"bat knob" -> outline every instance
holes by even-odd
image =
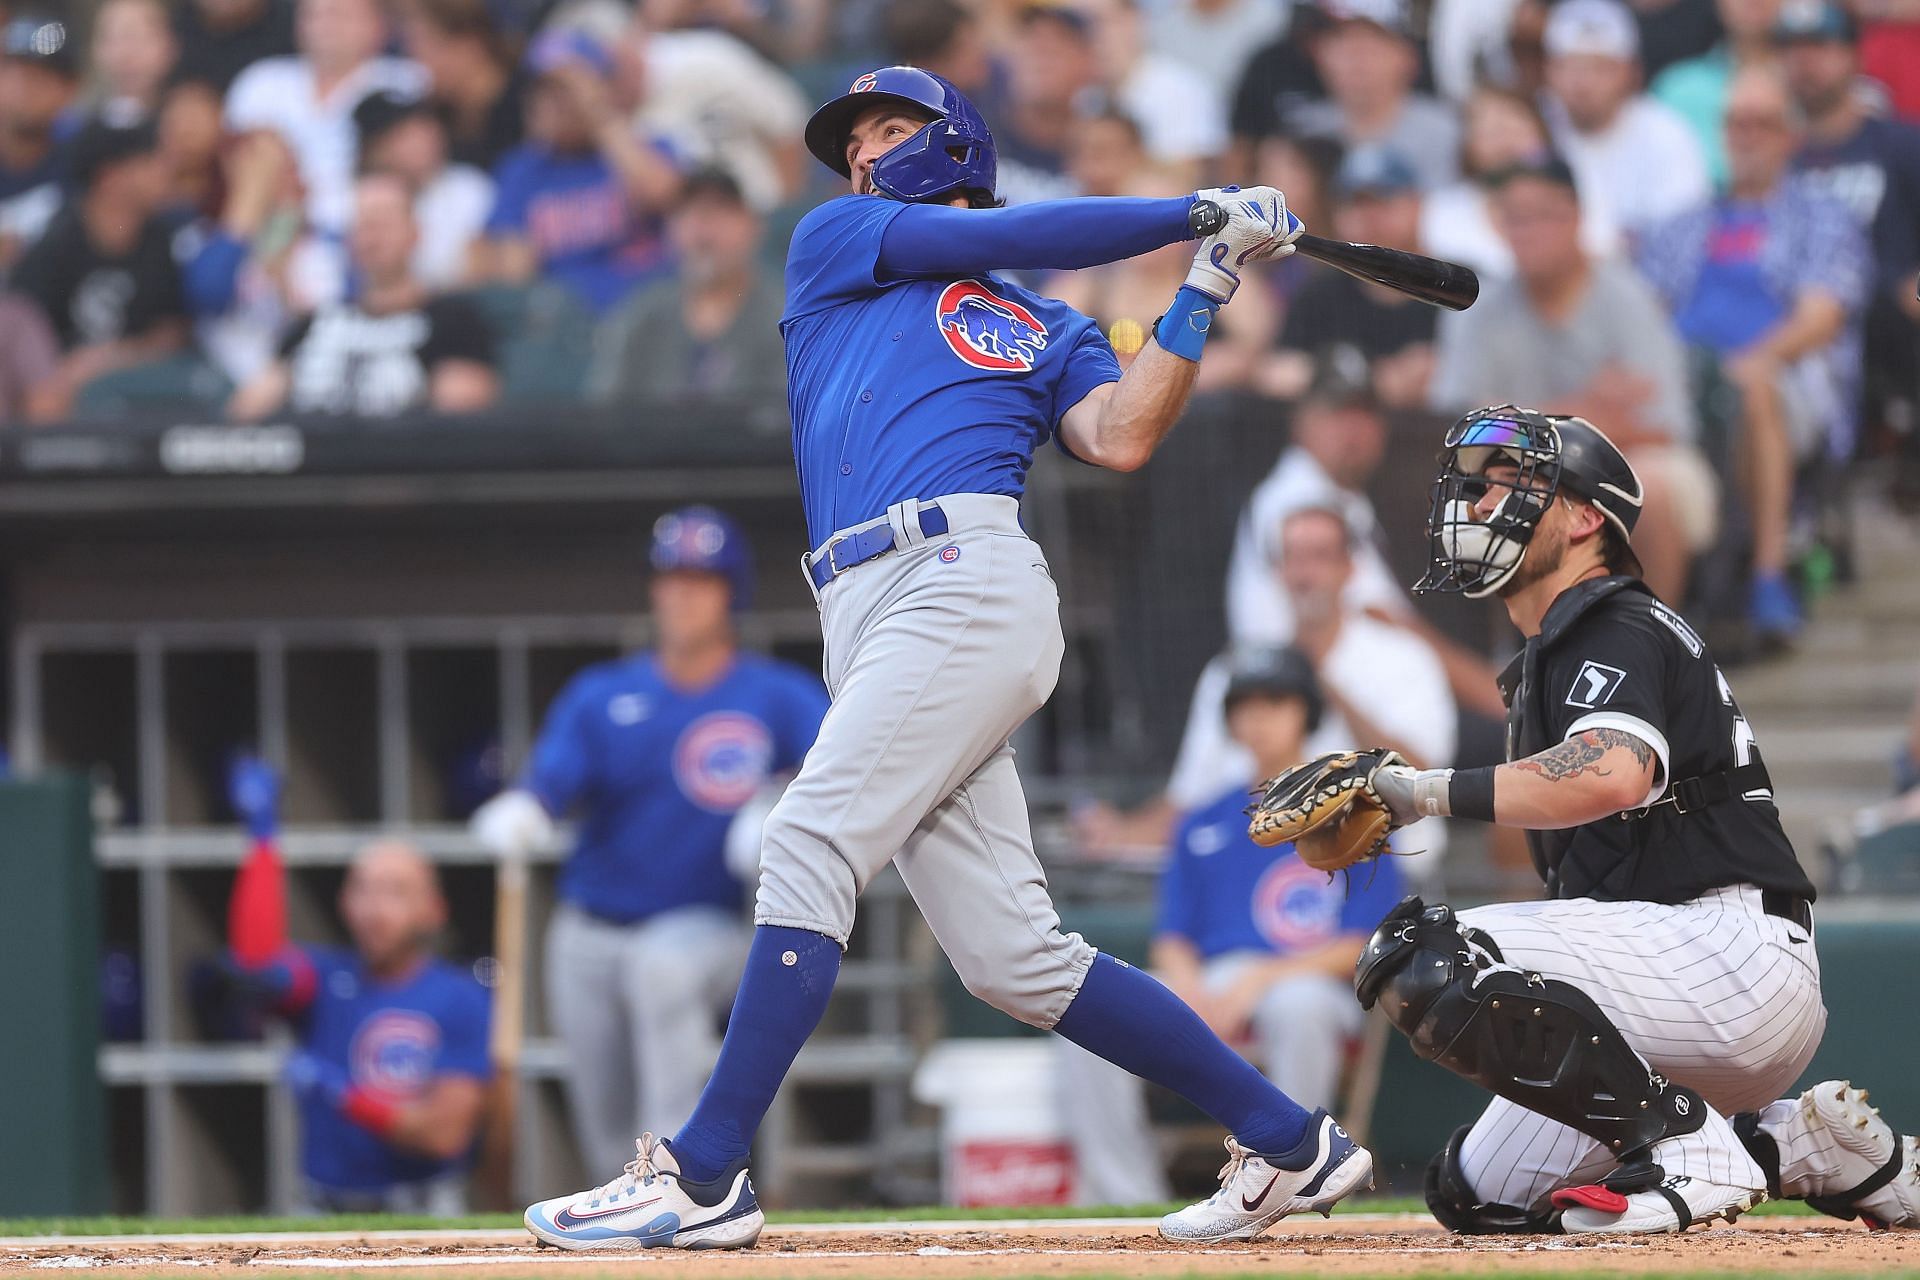
[[[1195,238],[1203,238],[1215,234],[1225,227],[1229,217],[1226,210],[1216,202],[1208,199],[1196,199],[1190,207],[1188,215],[1189,226]]]

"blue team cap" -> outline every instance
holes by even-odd
[[[609,49],[587,32],[576,28],[548,30],[533,41],[526,55],[526,65],[536,76],[550,74],[570,64],[581,64],[602,77],[611,76],[614,71],[613,57]]]
[[[1419,189],[1418,177],[1411,165],[1398,151],[1384,145],[1370,144],[1353,148],[1345,156],[1335,177],[1335,187],[1338,198],[1348,200],[1364,196],[1388,196]]]

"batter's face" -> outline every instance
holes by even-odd
[[[851,189],[854,194],[867,195],[874,193],[871,177],[872,166],[889,151],[908,139],[932,120],[931,116],[909,111],[894,103],[881,103],[862,112],[853,119],[845,145],[850,174]]]
[[[411,964],[446,921],[446,905],[430,862],[412,846],[396,841],[383,841],[367,847],[353,860],[339,899],[342,918],[358,952],[373,971],[390,971]]]
[[[716,636],[729,633],[731,625],[731,589],[726,577],[713,573],[680,570],[654,573],[649,588],[656,631],[662,648],[672,648],[708,642]]]

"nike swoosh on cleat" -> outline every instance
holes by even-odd
[[[1248,1212],[1257,1211],[1264,1202],[1277,1182],[1280,1173],[1276,1171],[1266,1186],[1258,1196],[1250,1200],[1242,1195],[1242,1203],[1243,1209]]]
[[[660,1196],[654,1199],[627,1205],[620,1205],[589,1213],[577,1214],[565,1207],[553,1215],[554,1226],[563,1231],[598,1218],[634,1211],[658,1202]]]

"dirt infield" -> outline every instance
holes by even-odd
[[[953,1277],[1255,1275],[1399,1276],[1581,1272],[1631,1275],[1715,1272],[1747,1275],[1801,1272],[1885,1275],[1920,1270],[1920,1234],[1870,1233],[1850,1224],[1802,1218],[1752,1219],[1675,1236],[1614,1239],[1452,1237],[1424,1218],[1346,1215],[1331,1221],[1296,1220],[1252,1244],[1202,1247],[1167,1244],[1143,1221],[880,1224],[770,1227],[757,1250],[743,1254],[693,1254],[659,1251],[609,1257],[540,1250],[518,1232],[347,1234],[8,1240],[0,1242],[0,1275],[44,1274],[53,1269],[122,1275],[390,1274],[428,1269],[437,1277],[563,1276],[585,1280],[596,1274],[646,1272],[732,1280],[766,1277],[859,1280],[904,1276],[940,1280]]]

